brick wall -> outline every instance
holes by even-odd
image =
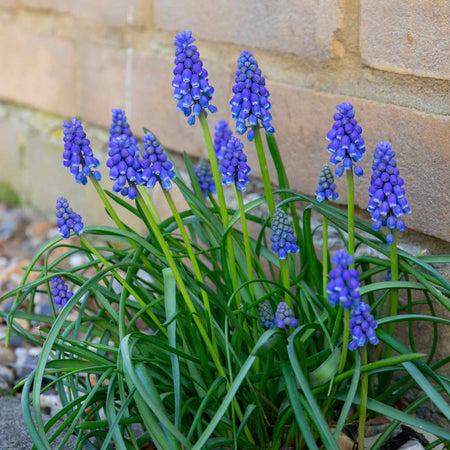
[[[221,118],[230,119],[229,101],[236,60],[242,50],[247,49],[253,52],[261,67],[271,94],[276,135],[294,188],[306,194],[313,194],[321,165],[327,160],[325,134],[331,126],[335,105],[347,100],[354,104],[368,150],[363,163],[367,176],[357,180],[357,205],[365,210],[372,154],[377,142],[385,140],[392,142],[405,183],[412,213],[407,219],[408,228],[450,242],[450,130],[449,3],[445,0],[270,0],[196,0],[0,0],[0,141],[0,179],[19,185],[23,196],[43,210],[53,208],[55,183],[68,196],[79,197],[79,188],[68,173],[60,170],[61,120],[76,115],[83,119],[88,134],[96,132],[95,144],[102,149],[104,162],[106,136],[97,127],[109,128],[111,108],[126,108],[131,127],[138,134],[144,125],[154,131],[166,147],[174,151],[186,150],[193,156],[206,154],[199,126],[188,127],[182,114],[176,111],[171,88],[174,34],[184,29],[192,29],[215,91],[214,102],[220,111],[211,118],[211,126]],[[253,146],[249,144],[248,152],[253,162]],[[338,180],[341,190],[345,189],[345,180]]]

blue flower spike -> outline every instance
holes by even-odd
[[[371,309],[369,305],[363,302],[361,302],[359,306],[354,308],[351,312],[351,316],[349,325],[353,340],[349,342],[348,346],[349,350],[355,350],[359,347],[362,347],[366,345],[367,341],[373,345],[379,344],[379,340],[376,334],[375,330],[378,324],[371,313]]]
[[[75,182],[85,185],[87,182],[87,177],[91,176],[98,181],[102,178],[99,171],[95,170],[100,164],[98,160],[93,156],[93,152],[90,146],[90,142],[87,138],[80,120],[73,116],[70,122],[64,121],[64,138],[63,167],[70,167],[70,172],[75,178]]]
[[[272,243],[271,250],[278,255],[279,259],[286,259],[288,253],[296,253],[300,250],[296,243],[297,239],[290,224],[286,213],[277,207],[274,212],[271,227],[271,239]]]
[[[328,165],[329,164],[324,164],[320,172],[318,181],[318,185],[315,193],[317,201],[322,202],[327,199],[332,201],[338,199],[339,195],[335,190],[336,188],[333,175]]]
[[[138,140],[134,137],[129,124],[128,123],[125,111],[120,109],[112,109],[112,122],[109,130],[110,136],[109,140],[111,144],[111,140],[122,135],[127,135],[131,139],[133,144],[138,145]]]
[[[213,146],[217,159],[220,165],[221,160],[226,149],[227,144],[232,135],[232,132],[229,127],[228,123],[224,120],[220,120],[215,126],[215,130]]]
[[[273,327],[275,322],[275,318],[272,307],[269,301],[270,300],[265,300],[259,304],[258,307],[258,311],[262,327],[265,328],[271,328]]]
[[[63,308],[73,295],[73,292],[69,291],[67,285],[65,284],[60,276],[56,276],[51,279],[51,291],[54,303],[61,305]]]
[[[176,177],[172,162],[167,159],[167,155],[164,150],[159,141],[154,134],[148,131],[143,138],[144,149],[142,155],[141,165],[143,170],[142,173],[142,177],[143,183],[149,188],[153,188],[158,180],[161,184],[162,189],[169,190],[173,187],[172,186],[171,180]]]
[[[208,111],[212,113],[216,112],[217,108],[210,103],[215,89],[209,84],[208,77],[208,72],[203,67],[197,47],[193,44],[195,40],[191,31],[183,31],[177,35],[174,42],[175,50],[175,67],[173,71],[174,77],[172,84],[174,91],[174,98],[177,102],[177,109],[185,114],[189,125],[194,125],[197,116],[203,111],[206,117]]]
[[[221,147],[220,151],[217,154],[217,159],[220,160],[220,171],[222,175],[222,185],[230,185],[235,183],[238,190],[242,192],[246,190],[247,185],[249,181],[248,175],[250,174],[251,170],[247,163],[247,157],[243,151],[244,145],[238,138],[231,136],[227,143],[226,147]]]
[[[292,317],[293,313],[292,311],[285,302],[280,302],[278,305],[277,310],[275,314],[275,325],[280,328],[295,327],[298,325],[298,320]]]
[[[236,121],[236,133],[242,135],[248,130],[247,137],[249,141],[253,140],[255,135],[252,127],[261,126],[271,135],[276,131],[272,125],[271,106],[269,99],[270,95],[265,86],[265,79],[261,75],[261,70],[253,55],[248,51],[243,51],[239,57],[237,63],[237,67],[235,80],[235,84],[232,89],[234,94],[230,102],[232,118]]]
[[[331,261],[336,267],[329,272],[330,281],[328,282],[326,291],[329,295],[329,301],[332,306],[335,306],[341,303],[345,309],[350,310],[352,306],[356,307],[360,305],[360,287],[359,274],[356,269],[349,269],[349,266],[354,263],[354,258],[348,254],[345,250],[340,250],[335,253],[331,259]]]
[[[361,135],[362,130],[354,117],[355,113],[353,106],[349,102],[344,102],[335,108],[339,111],[333,115],[334,123],[332,129],[328,132],[326,137],[329,142],[327,150],[331,154],[330,159],[330,164],[336,165],[335,174],[338,177],[342,176],[345,170],[354,170],[355,175],[359,177],[363,175],[363,169],[359,166],[355,164],[362,160],[362,156],[365,152],[365,143]]]
[[[70,236],[70,231],[73,230],[75,234],[82,234],[84,227],[81,216],[72,211],[67,200],[63,197],[58,197],[56,204],[56,210],[57,224],[60,234],[63,239],[68,239]]]
[[[214,181],[212,172],[210,167],[208,163],[205,159],[201,158],[199,161],[198,165],[194,167],[194,169],[200,188],[202,192],[205,197],[207,196],[208,192],[212,193],[216,192],[215,182]]]
[[[411,210],[405,197],[404,180],[399,175],[399,170],[396,166],[395,153],[388,142],[380,142],[377,146],[374,155],[374,160],[372,166],[373,171],[369,191],[370,198],[367,209],[370,213],[373,221],[372,228],[376,231],[380,230],[382,226],[387,226],[389,230],[387,237],[387,241],[390,246],[394,242],[394,237],[391,230],[396,229],[399,231],[404,231],[406,225],[400,216],[410,214]]]
[[[115,181],[112,190],[116,193],[120,192],[122,196],[128,197],[132,200],[136,198],[137,194],[136,185],[142,184],[141,174],[142,170],[141,164],[139,158],[139,151],[136,139],[125,134],[123,134],[111,138],[108,153],[109,157],[106,164],[110,171],[110,180]]]

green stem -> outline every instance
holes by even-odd
[[[286,290],[290,291],[290,286],[289,267],[287,259],[281,259],[280,262],[280,271],[281,283]],[[286,291],[285,293],[285,302],[292,311],[293,307],[292,300],[290,296]]]
[[[270,215],[272,218],[275,208],[275,204],[273,196],[270,178],[265,155],[262,141],[259,128],[258,126],[254,126],[253,129],[255,133],[255,144],[257,152],[265,193]]]
[[[230,382],[221,363],[220,357],[217,350],[212,343],[197,311],[187,290],[174,259],[154,218],[151,214],[149,209],[145,207],[146,205],[139,188],[137,200],[141,202],[143,211],[166,258],[170,268],[171,268],[178,286],[178,288],[193,319],[202,338],[211,356],[219,374],[226,380],[228,390],[230,387]],[[236,409],[239,419],[242,420],[243,414],[235,398],[233,405]],[[249,430],[247,424],[243,430],[250,442],[254,443],[253,438]]]
[[[322,283],[323,295],[326,300],[326,291],[328,279],[328,219],[325,215],[323,218],[323,237],[322,260]]]
[[[196,278],[199,283],[204,284],[204,282],[202,274],[188,235],[180,215],[177,209],[173,199],[170,193],[170,191],[164,190],[164,194],[180,231],[190,260],[193,267]],[[213,344],[217,351],[217,347],[215,341],[215,335],[213,332],[213,324],[211,310],[208,296],[205,290],[201,287],[201,293],[204,305],[208,315],[211,330],[212,334],[211,335]]]
[[[398,258],[397,251],[396,234],[396,230],[393,228],[392,233],[394,239],[390,247],[391,274],[391,281],[398,281],[399,277]],[[389,313],[390,317],[397,315],[398,305],[398,289],[392,289],[391,291]],[[395,322],[391,322],[388,327],[388,333],[392,336],[394,335],[395,327]],[[386,358],[390,357],[392,353],[392,348],[389,346],[387,346],[385,354]]]
[[[220,211],[224,229],[226,229],[229,222],[227,209],[224,194],[216,157],[208,125],[203,110],[199,117],[199,119],[207,148],[214,180],[218,197]],[[227,234],[226,241],[226,247],[228,256],[229,266],[233,290],[237,290],[239,285],[233,246],[230,233]],[[239,303],[240,296],[236,296],[236,308]]]
[[[354,235],[354,189],[353,174],[353,170],[346,170],[347,176],[347,188],[348,210],[348,252],[350,256],[354,257],[355,238]],[[355,267],[354,263],[350,265],[350,269]]]
[[[235,184],[233,184],[234,193],[238,204],[241,219],[243,236],[244,240],[244,246],[246,258],[247,266],[247,281],[251,281],[253,278],[253,266],[249,234],[243,200],[242,193],[237,189]],[[253,283],[248,284],[252,302],[254,299],[254,287]]]
[[[361,401],[359,411],[358,441],[358,448],[364,449],[365,426],[366,418],[367,407],[368,387],[368,372],[361,372],[361,380],[360,393]],[[361,365],[364,366],[368,364],[367,355],[367,346],[365,346],[360,349],[361,361]]]
[[[111,272],[116,280],[130,293],[144,309],[147,305],[140,297],[138,292],[124,279],[119,275],[115,269],[111,269]],[[106,260],[88,240],[82,235],[79,235],[80,241],[92,254],[96,256],[99,261],[107,268],[112,266]],[[167,337],[167,330],[162,326],[157,318],[152,311],[148,309],[147,313],[157,326],[160,331]]]
[[[146,189],[142,187],[138,187],[139,191],[143,198],[147,207],[149,208],[150,212],[154,218],[156,223],[158,224],[162,221],[161,220],[155,207],[153,202],[148,193]],[[168,191],[164,191],[165,193]]]
[[[346,309],[344,309],[344,318],[343,341],[343,345],[341,359],[338,371],[338,374],[342,373],[345,367],[347,356],[348,351],[349,333],[349,331],[350,311]],[[343,308],[342,304],[340,304],[339,308]]]

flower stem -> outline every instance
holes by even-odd
[[[366,416],[367,408],[368,386],[368,372],[364,370],[361,374],[360,396],[361,400],[359,411],[358,441],[358,449],[364,449],[364,441]],[[361,361],[361,365],[364,366],[368,364],[367,355],[367,346],[365,346],[360,349]]]
[[[284,288],[290,291],[290,286],[289,267],[287,259],[281,259],[280,262],[280,272],[281,282]],[[293,307],[292,300],[290,296],[286,291],[285,293],[285,302],[292,311]]]
[[[392,231],[393,241],[390,245],[391,276],[391,281],[398,281],[399,277],[398,264],[397,245],[396,238],[396,231],[394,228]],[[398,305],[398,289],[392,289],[391,291],[389,311],[389,316],[393,316],[397,315]],[[388,331],[389,335],[393,336],[395,329],[395,322],[391,322],[388,327]],[[392,348],[389,346],[387,346],[385,354],[385,358],[391,357],[392,352]]]
[[[325,216],[323,216],[323,224],[322,228],[323,232],[322,265],[322,282],[323,296],[326,301],[326,291],[328,279],[328,218]]]
[[[223,189],[221,181],[216,157],[209,129],[203,110],[198,118],[201,125],[209,157],[214,180],[218,197],[220,211],[224,229],[227,227],[229,220]],[[233,246],[230,233],[228,233],[226,239],[226,244],[229,266],[233,290],[237,290],[239,285]],[[236,296],[236,301],[238,304],[240,296]]]
[[[170,191],[164,190],[164,194],[180,231],[190,260],[193,267],[196,278],[199,283],[204,284],[203,277],[192,247],[190,240],[180,215],[177,209]],[[204,305],[208,315],[211,331],[213,330],[213,324],[211,310],[208,296],[205,290],[201,287],[201,293]],[[213,345],[217,349],[215,341],[215,335],[213,332],[211,335]]]
[[[348,254],[354,258],[355,237],[354,239],[354,191],[353,170],[346,170],[347,176],[347,189],[348,211]],[[356,264],[352,263],[349,267],[354,268]]]
[[[144,309],[147,305],[140,297],[136,290],[124,279],[121,277],[115,269],[111,268],[111,272],[116,280],[130,293]],[[81,243],[107,268],[112,266],[106,260],[88,240],[81,234],[79,237]],[[147,313],[151,318],[162,333],[167,336],[167,330],[162,326],[157,318],[151,310],[147,308]]]
[[[254,126],[253,129],[255,133],[255,144],[257,152],[265,193],[270,215],[272,217],[275,209],[275,205],[272,190],[269,172],[268,169],[262,141],[259,128],[258,126]]]
[[[343,340],[343,344],[340,365],[339,364],[338,374],[340,374],[344,370],[346,362],[348,350],[349,335],[349,331],[350,311],[346,309],[344,309],[344,319]],[[342,304],[338,307],[343,308]]]
[[[248,227],[242,194],[237,188],[235,184],[233,184],[234,193],[237,201],[240,213],[241,222],[244,241],[244,248],[246,257],[247,269],[247,281],[251,281],[253,278],[253,266],[249,234]],[[249,289],[252,302],[254,299],[254,287],[253,283],[249,283]]]

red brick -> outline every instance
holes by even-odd
[[[70,7],[70,11],[75,15],[85,20],[91,21],[95,21],[113,25],[134,25],[141,26],[147,22],[149,11],[148,1],[144,0],[114,0],[112,3],[111,0],[76,0],[71,2]]]
[[[447,79],[450,78],[450,66],[449,61],[450,41],[448,32],[450,8],[447,0],[427,0],[412,2],[408,0],[361,0],[360,44],[362,57],[365,63],[378,69],[421,76]]]
[[[74,75],[74,49],[71,43],[56,37],[41,36],[23,31],[18,31],[6,28],[0,28],[0,67],[4,68],[0,73],[0,98],[25,104],[64,115],[74,114],[75,108]]]
[[[244,2],[237,0],[230,0],[226,2],[215,0],[196,2],[194,11],[192,0],[155,0],[154,13],[154,22],[156,27],[164,30],[177,31],[191,29],[195,37],[218,41],[230,42],[241,46],[262,48],[309,57],[330,58],[333,34],[337,30],[340,11],[338,0],[287,0],[264,1],[252,0]]]
[[[271,96],[276,135],[290,181],[292,187],[303,193],[314,195],[318,174],[322,165],[330,160],[327,149],[326,133],[331,128],[336,105],[344,101],[350,101],[355,107],[357,119],[363,129],[363,136],[366,142],[366,152],[362,163],[365,173],[364,177],[355,179],[355,203],[364,210],[367,205],[373,153],[378,141],[390,141],[397,156],[397,163],[405,183],[406,194],[413,213],[404,220],[408,227],[445,240],[450,241],[450,215],[443,212],[450,210],[450,198],[448,192],[450,184],[450,173],[443,168],[450,167],[450,121],[449,117],[426,114],[410,109],[354,98],[339,96],[307,90],[296,89],[291,86],[267,81]],[[337,186],[340,193],[340,201],[345,203],[346,193],[346,183],[344,179],[337,179]],[[256,167],[255,152],[248,151],[251,164]]]
[[[143,127],[150,129],[167,149],[185,150],[194,155],[207,155],[200,125],[189,126],[183,114],[177,110],[171,86],[173,65],[173,58],[150,53],[122,50],[92,45],[83,47],[80,59],[81,63],[81,92],[80,101],[81,113],[84,119],[109,128],[111,119],[111,108],[126,109],[128,119],[134,133],[141,136]],[[228,104],[232,80],[231,72],[225,72],[221,64],[212,61],[204,60],[204,65],[208,69],[210,82],[216,89],[213,103],[219,108],[219,112],[211,116],[211,125],[230,114]]]

